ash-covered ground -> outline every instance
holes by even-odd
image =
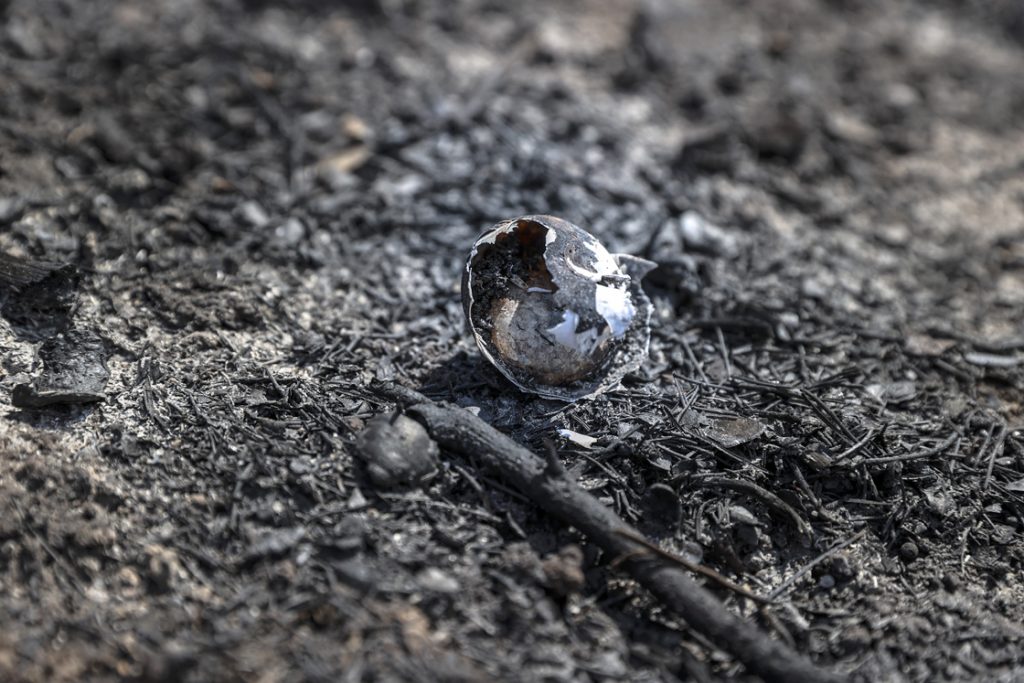
[[[874,681],[1019,680],[1024,673],[1024,12],[1016,0],[744,0],[659,2],[198,0],[0,1],[0,253],[70,265],[5,296],[0,340],[0,679],[11,681],[753,680],[738,664],[662,606],[575,531],[562,526],[473,460],[442,451],[440,472],[425,486],[385,488],[371,482],[353,447],[367,420],[392,408],[369,389],[372,380],[392,380],[463,406],[539,453],[551,439],[570,475],[665,549],[698,561],[777,604],[766,608],[712,585],[728,606],[822,665]],[[474,237],[497,221],[526,213],[552,213],[587,228],[612,249],[658,261],[645,286],[655,305],[650,360],[617,390],[573,406],[519,394],[485,364],[464,330],[459,273]],[[557,437],[559,428],[598,439],[587,446]]]

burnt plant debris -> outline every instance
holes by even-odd
[[[553,452],[548,463],[462,408],[432,402],[416,392],[389,383],[375,386],[376,391],[406,408],[442,446],[457,454],[477,458],[486,469],[500,474],[541,509],[579,530],[670,609],[685,618],[690,627],[736,658],[752,671],[768,681],[822,682],[841,681],[844,677],[815,667],[783,644],[757,632],[753,626],[730,612],[691,579],[683,568],[664,561],[659,554],[650,555],[646,544],[636,545],[636,532],[607,506],[573,482]]]
[[[14,406],[24,408],[41,408],[58,405],[91,403],[103,400],[103,391],[109,375],[105,363],[107,354],[102,339],[95,333],[81,330],[74,326],[73,315],[78,302],[78,272],[72,264],[41,261],[0,253],[0,312],[14,335],[25,340],[42,340],[38,354],[43,371],[35,380],[14,385],[10,399]]]
[[[39,355],[43,365],[43,376],[31,382],[14,386],[11,395],[12,404],[17,407],[36,408],[62,404],[89,403],[103,400],[105,387],[109,374],[105,364],[106,353],[102,339],[95,335],[71,329],[58,334],[45,341],[40,348]]]
[[[633,567],[663,565],[713,598],[714,612],[821,670],[879,680],[1010,680],[1022,674],[1024,482],[1024,201],[1024,84],[1012,3],[890,2],[503,3],[148,2],[0,2],[0,297],[0,679],[17,681],[146,680],[424,680],[753,680],[750,652],[727,648]],[[613,253],[634,254],[659,264],[643,281],[652,306],[649,358],[610,392],[571,404],[518,393],[481,356],[466,329],[458,285],[470,244],[495,221],[518,215],[556,215],[585,228]],[[414,440],[371,453],[364,435],[401,407],[372,388],[379,382],[407,387],[476,417],[540,459],[541,472],[629,527],[611,539],[547,514],[561,500],[488,465],[486,453]],[[97,400],[86,409],[36,405],[54,397]]]
[[[72,264],[33,260],[0,252],[0,313],[17,336],[35,340],[43,339],[65,329],[69,326],[77,295],[78,273]]]

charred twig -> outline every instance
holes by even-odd
[[[996,458],[1002,455],[1004,449],[1007,433],[1005,425],[999,427],[999,431],[995,439],[988,457],[986,471],[982,486],[982,490],[987,490],[991,482],[995,462]]]
[[[697,480],[700,485],[711,487],[717,486],[747,493],[756,497],[768,506],[791,519],[799,532],[808,538],[813,537],[813,531],[810,525],[795,509],[780,498],[766,489],[751,482],[743,480],[720,477],[709,477]]]
[[[0,252],[0,286],[5,290],[9,288],[19,288],[40,282],[48,277],[53,273],[71,268],[66,264],[37,261],[19,258]]]
[[[796,463],[792,463],[791,468],[798,486],[812,503],[820,516],[835,524],[840,524],[841,520],[834,514],[825,508],[818,496],[814,493],[800,467]]]
[[[839,681],[844,677],[816,667],[784,644],[773,640],[749,623],[728,611],[716,598],[693,580],[683,568],[649,552],[647,547],[624,534],[638,533],[608,508],[565,476],[551,476],[548,462],[465,410],[432,401],[412,390],[390,383],[374,385],[380,395],[405,406],[408,415],[421,422],[436,441],[446,449],[473,457],[486,466],[498,472],[545,511],[580,530],[612,557],[632,555],[621,564],[635,578],[667,606],[685,619],[692,629],[730,653],[752,671],[769,681],[802,682]]]
[[[642,545],[649,551],[670,562],[678,564],[691,572],[700,574],[730,591],[764,605],[772,604],[772,601],[743,587],[710,568],[688,560],[684,557],[666,551],[637,533],[620,529],[617,533]]]
[[[874,429],[869,429],[866,435],[846,450],[836,456],[833,460],[833,464],[838,462],[858,452],[874,438],[879,433]]]
[[[875,465],[889,464],[927,458],[940,453],[944,451],[952,445],[960,436],[955,430],[949,437],[932,447],[921,451],[899,455],[855,460],[845,463],[846,466]]]
[[[692,320],[688,322],[688,329],[712,329],[716,328],[739,331],[747,331],[758,330],[764,332],[765,336],[770,337],[775,337],[775,330],[772,324],[768,321],[754,318],[749,318],[738,317],[734,318],[722,318],[700,319]]]

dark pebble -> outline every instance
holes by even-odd
[[[847,581],[855,577],[856,572],[852,564],[849,556],[845,553],[840,553],[833,558],[831,564],[830,573],[835,577],[837,581]]]
[[[835,645],[838,650],[840,655],[850,655],[862,652],[870,646],[872,640],[870,631],[862,625],[854,625],[844,630],[836,640]]]
[[[911,541],[907,541],[900,546],[899,552],[900,558],[909,563],[916,560],[919,555],[919,550],[917,544]]]
[[[437,444],[431,439],[422,425],[414,420],[403,415],[383,415],[371,419],[356,441],[356,454],[365,462],[370,479],[376,487],[389,488],[405,484],[419,484],[431,480],[437,473],[439,461]]]
[[[677,529],[681,521],[682,515],[682,509],[679,497],[672,487],[659,483],[651,486],[646,490],[640,502],[645,525],[652,526],[671,531]]]

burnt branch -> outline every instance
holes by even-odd
[[[844,677],[817,667],[783,643],[772,639],[756,627],[729,611],[719,600],[693,580],[684,569],[649,550],[646,545],[635,540],[638,532],[609,509],[566,477],[553,472],[546,459],[518,444],[466,410],[433,401],[413,390],[390,383],[378,383],[373,388],[378,394],[403,406],[409,416],[421,422],[439,445],[451,451],[475,458],[501,475],[546,512],[577,528],[613,558],[627,558],[619,565],[697,631],[768,681],[783,683],[843,681]]]

